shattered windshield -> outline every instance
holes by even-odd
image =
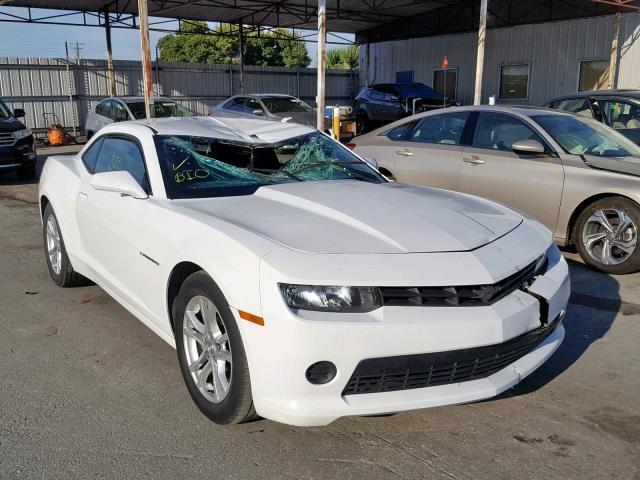
[[[310,181],[339,180],[357,180],[380,184],[386,181],[380,174],[344,147],[319,132],[315,132],[273,144],[253,144],[206,137],[155,135],[155,142],[168,198],[199,198],[253,194],[259,187],[284,183]]]

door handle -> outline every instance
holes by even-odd
[[[79,192],[79,195],[81,199],[86,200],[88,199],[88,194],[84,192]]]
[[[484,164],[485,162],[485,160],[480,159],[478,156],[474,155],[470,156],[472,157],[463,157],[463,161],[467,163],[474,164]]]
[[[396,154],[404,156],[413,156],[413,152],[407,149],[404,149],[396,151]]]

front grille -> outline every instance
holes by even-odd
[[[523,269],[494,284],[486,285],[427,287],[380,287],[383,306],[427,306],[431,307],[446,306],[486,306],[494,303],[530,282],[546,268],[546,263],[536,270],[537,260]]]
[[[9,146],[13,145],[16,141],[15,138],[12,133],[8,133],[4,132],[0,134],[0,146]]]
[[[550,335],[560,322],[560,316],[555,321],[504,343],[488,346],[442,352],[369,359],[364,360],[359,363],[342,393],[344,395],[375,393],[405,390],[457,383],[485,378],[499,371],[529,353],[546,338]]]

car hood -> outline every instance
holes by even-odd
[[[25,127],[23,123],[13,117],[7,118],[0,118],[0,132],[11,132],[24,129]]]
[[[474,197],[441,190],[395,183],[377,184],[346,180],[291,183],[259,188],[253,195],[221,198],[177,200],[178,204],[246,229],[289,248],[304,252],[342,254],[368,254],[373,253],[396,254],[419,252],[469,251],[482,246],[510,232],[522,222],[522,217],[512,210],[497,204]]]
[[[586,163],[586,164],[592,168],[600,169],[614,172],[640,176],[640,157],[602,157],[587,155],[583,155],[583,159]]]

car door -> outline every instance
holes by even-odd
[[[458,186],[458,177],[461,166],[465,128],[471,112],[465,111],[460,111],[426,116],[416,121],[412,128],[404,138],[396,142],[395,157],[395,165],[396,179],[404,182],[452,190],[456,190]]]
[[[564,172],[561,161],[544,139],[529,123],[520,118],[510,114],[494,112],[481,112],[477,119],[472,145],[465,149],[459,177],[459,191],[476,195],[500,202],[526,212],[540,221],[553,231],[556,227],[564,181]],[[536,140],[546,147],[545,154],[517,154],[512,149],[512,144],[524,140]]]
[[[607,99],[599,101],[605,117],[607,124],[637,144],[640,144],[640,105],[632,102],[615,99]]]
[[[89,174],[82,180],[76,201],[76,215],[85,253],[85,261],[92,270],[99,281],[148,318],[152,318],[149,302],[144,293],[157,272],[156,266],[144,258],[145,246],[150,241],[154,233],[145,220],[149,218],[149,201],[137,199],[114,192],[98,190],[90,186],[94,174],[112,171],[128,171],[149,194],[151,194],[147,172],[141,146],[135,138],[121,135],[106,135],[96,141],[100,151],[85,163]]]

